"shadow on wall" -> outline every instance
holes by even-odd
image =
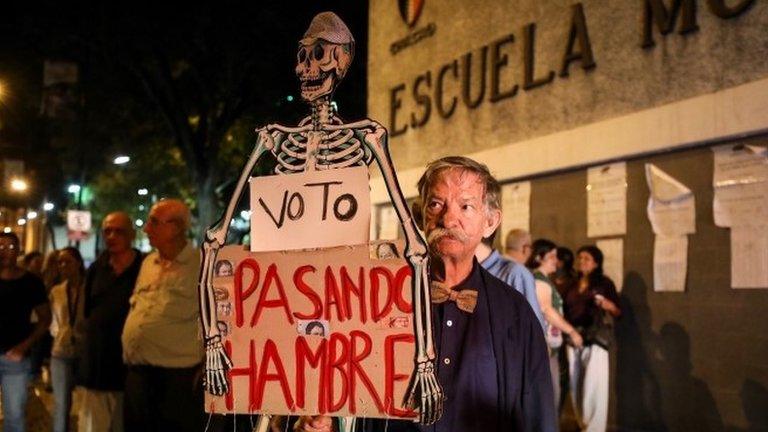
[[[667,322],[661,328],[659,334],[659,357],[656,361],[654,369],[658,371],[661,384],[662,410],[664,420],[671,431],[724,431],[724,426],[713,397],[706,383],[702,380],[691,375],[692,367],[690,357],[690,339],[686,331],[679,323]]]
[[[629,272],[625,279],[621,296],[622,318],[616,322],[617,349],[616,383],[618,427],[623,430],[664,431],[724,431],[724,425],[713,397],[706,383],[693,375],[690,354],[690,337],[682,325],[674,322],[666,322],[656,334],[652,328],[651,312],[647,298],[650,287],[638,272]],[[749,390],[742,392],[751,403],[760,403],[761,396],[752,383]]]
[[[638,272],[628,272],[623,283],[623,289],[620,297],[622,313],[621,319],[616,320],[615,327],[617,344],[616,351],[616,368],[617,422],[620,429],[658,431],[668,431],[661,416],[661,398],[659,382],[654,374],[649,356],[658,342],[658,337],[651,328],[651,315],[646,296],[648,287]]]
[[[768,391],[762,384],[750,379],[748,379],[743,382],[740,394],[745,416],[749,425],[746,429],[736,428],[729,428],[728,432],[749,432],[768,431]]]

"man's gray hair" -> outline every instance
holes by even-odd
[[[466,157],[460,156],[449,156],[431,162],[427,167],[424,173],[417,183],[420,197],[421,205],[426,205],[427,194],[440,173],[446,170],[453,169],[458,169],[470,172],[476,174],[484,187],[484,199],[488,210],[501,210],[500,197],[500,186],[497,180],[493,176],[485,165]]]
[[[530,233],[525,230],[521,229],[513,229],[508,232],[506,237],[505,248],[508,250],[522,251],[526,243],[530,243],[531,239]]]

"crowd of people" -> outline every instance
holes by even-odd
[[[476,256],[482,266],[525,296],[533,310],[541,319],[548,351],[555,412],[558,417],[569,395],[562,392],[562,388],[567,388],[581,428],[586,431],[606,431],[608,415],[609,373],[608,349],[613,340],[613,319],[621,315],[615,283],[602,271],[604,258],[601,250],[592,244],[579,247],[575,261],[572,250],[543,238],[533,241],[529,233],[520,229],[513,229],[506,236],[505,256],[490,248],[493,238],[488,239],[477,248]]]
[[[611,321],[621,314],[615,284],[603,273],[603,253],[595,246],[581,246],[575,254],[547,239],[532,240],[525,230],[510,230],[505,239],[504,254],[492,247],[501,220],[500,187],[485,166],[464,157],[446,157],[430,164],[418,184],[420,195],[415,207],[415,223],[424,231],[433,269],[433,293],[436,288],[450,301],[432,302],[436,373],[444,391],[443,414],[434,426],[386,421],[388,431],[432,430],[432,431],[490,430],[557,431],[558,416],[568,393],[575,406],[584,430],[605,431],[608,411],[608,349],[613,335]],[[105,216],[101,227],[106,249],[87,270],[77,248],[58,249],[43,261],[41,254],[29,253],[19,262],[19,239],[13,233],[0,233],[0,381],[5,431],[23,431],[28,384],[48,333],[53,337],[49,352],[54,402],[54,431],[68,431],[73,386],[82,387],[77,427],[81,431],[197,431],[207,423],[202,410],[202,347],[198,329],[197,279],[200,269],[199,255],[188,240],[190,210],[181,200],[162,199],[151,208],[144,229],[155,251],[146,256],[132,246],[135,238],[134,222],[122,211]],[[340,431],[339,423],[325,416],[295,418],[293,428],[306,431]],[[385,430],[375,421],[358,424],[356,431]],[[475,292],[474,301],[457,303],[455,293]]]
[[[31,252],[19,260],[20,246],[18,237],[12,233],[0,233],[0,322],[0,351],[0,386],[2,390],[3,431],[25,431],[25,412],[30,380],[38,373],[42,358],[48,357],[53,400],[52,427],[55,432],[70,430],[73,388],[81,388],[77,427],[79,431],[91,432],[193,430],[201,429],[204,425],[201,382],[202,344],[198,335],[197,277],[199,272],[199,252],[189,243],[190,211],[181,200],[164,199],[153,206],[143,229],[155,251],[146,256],[132,246],[136,236],[133,220],[124,212],[113,212],[104,218],[101,228],[106,249],[86,270],[79,249],[68,247],[52,252],[43,261],[41,253]]]

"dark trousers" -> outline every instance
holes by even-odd
[[[202,384],[196,380],[200,367],[184,368],[168,368],[144,365],[127,367],[124,408],[125,432],[204,431],[206,418],[204,412]]]

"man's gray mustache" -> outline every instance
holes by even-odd
[[[460,230],[456,229],[436,228],[427,234],[427,240],[428,244],[432,244],[436,242],[442,238],[442,237],[449,236],[461,242],[466,242],[467,238],[466,234]]]

